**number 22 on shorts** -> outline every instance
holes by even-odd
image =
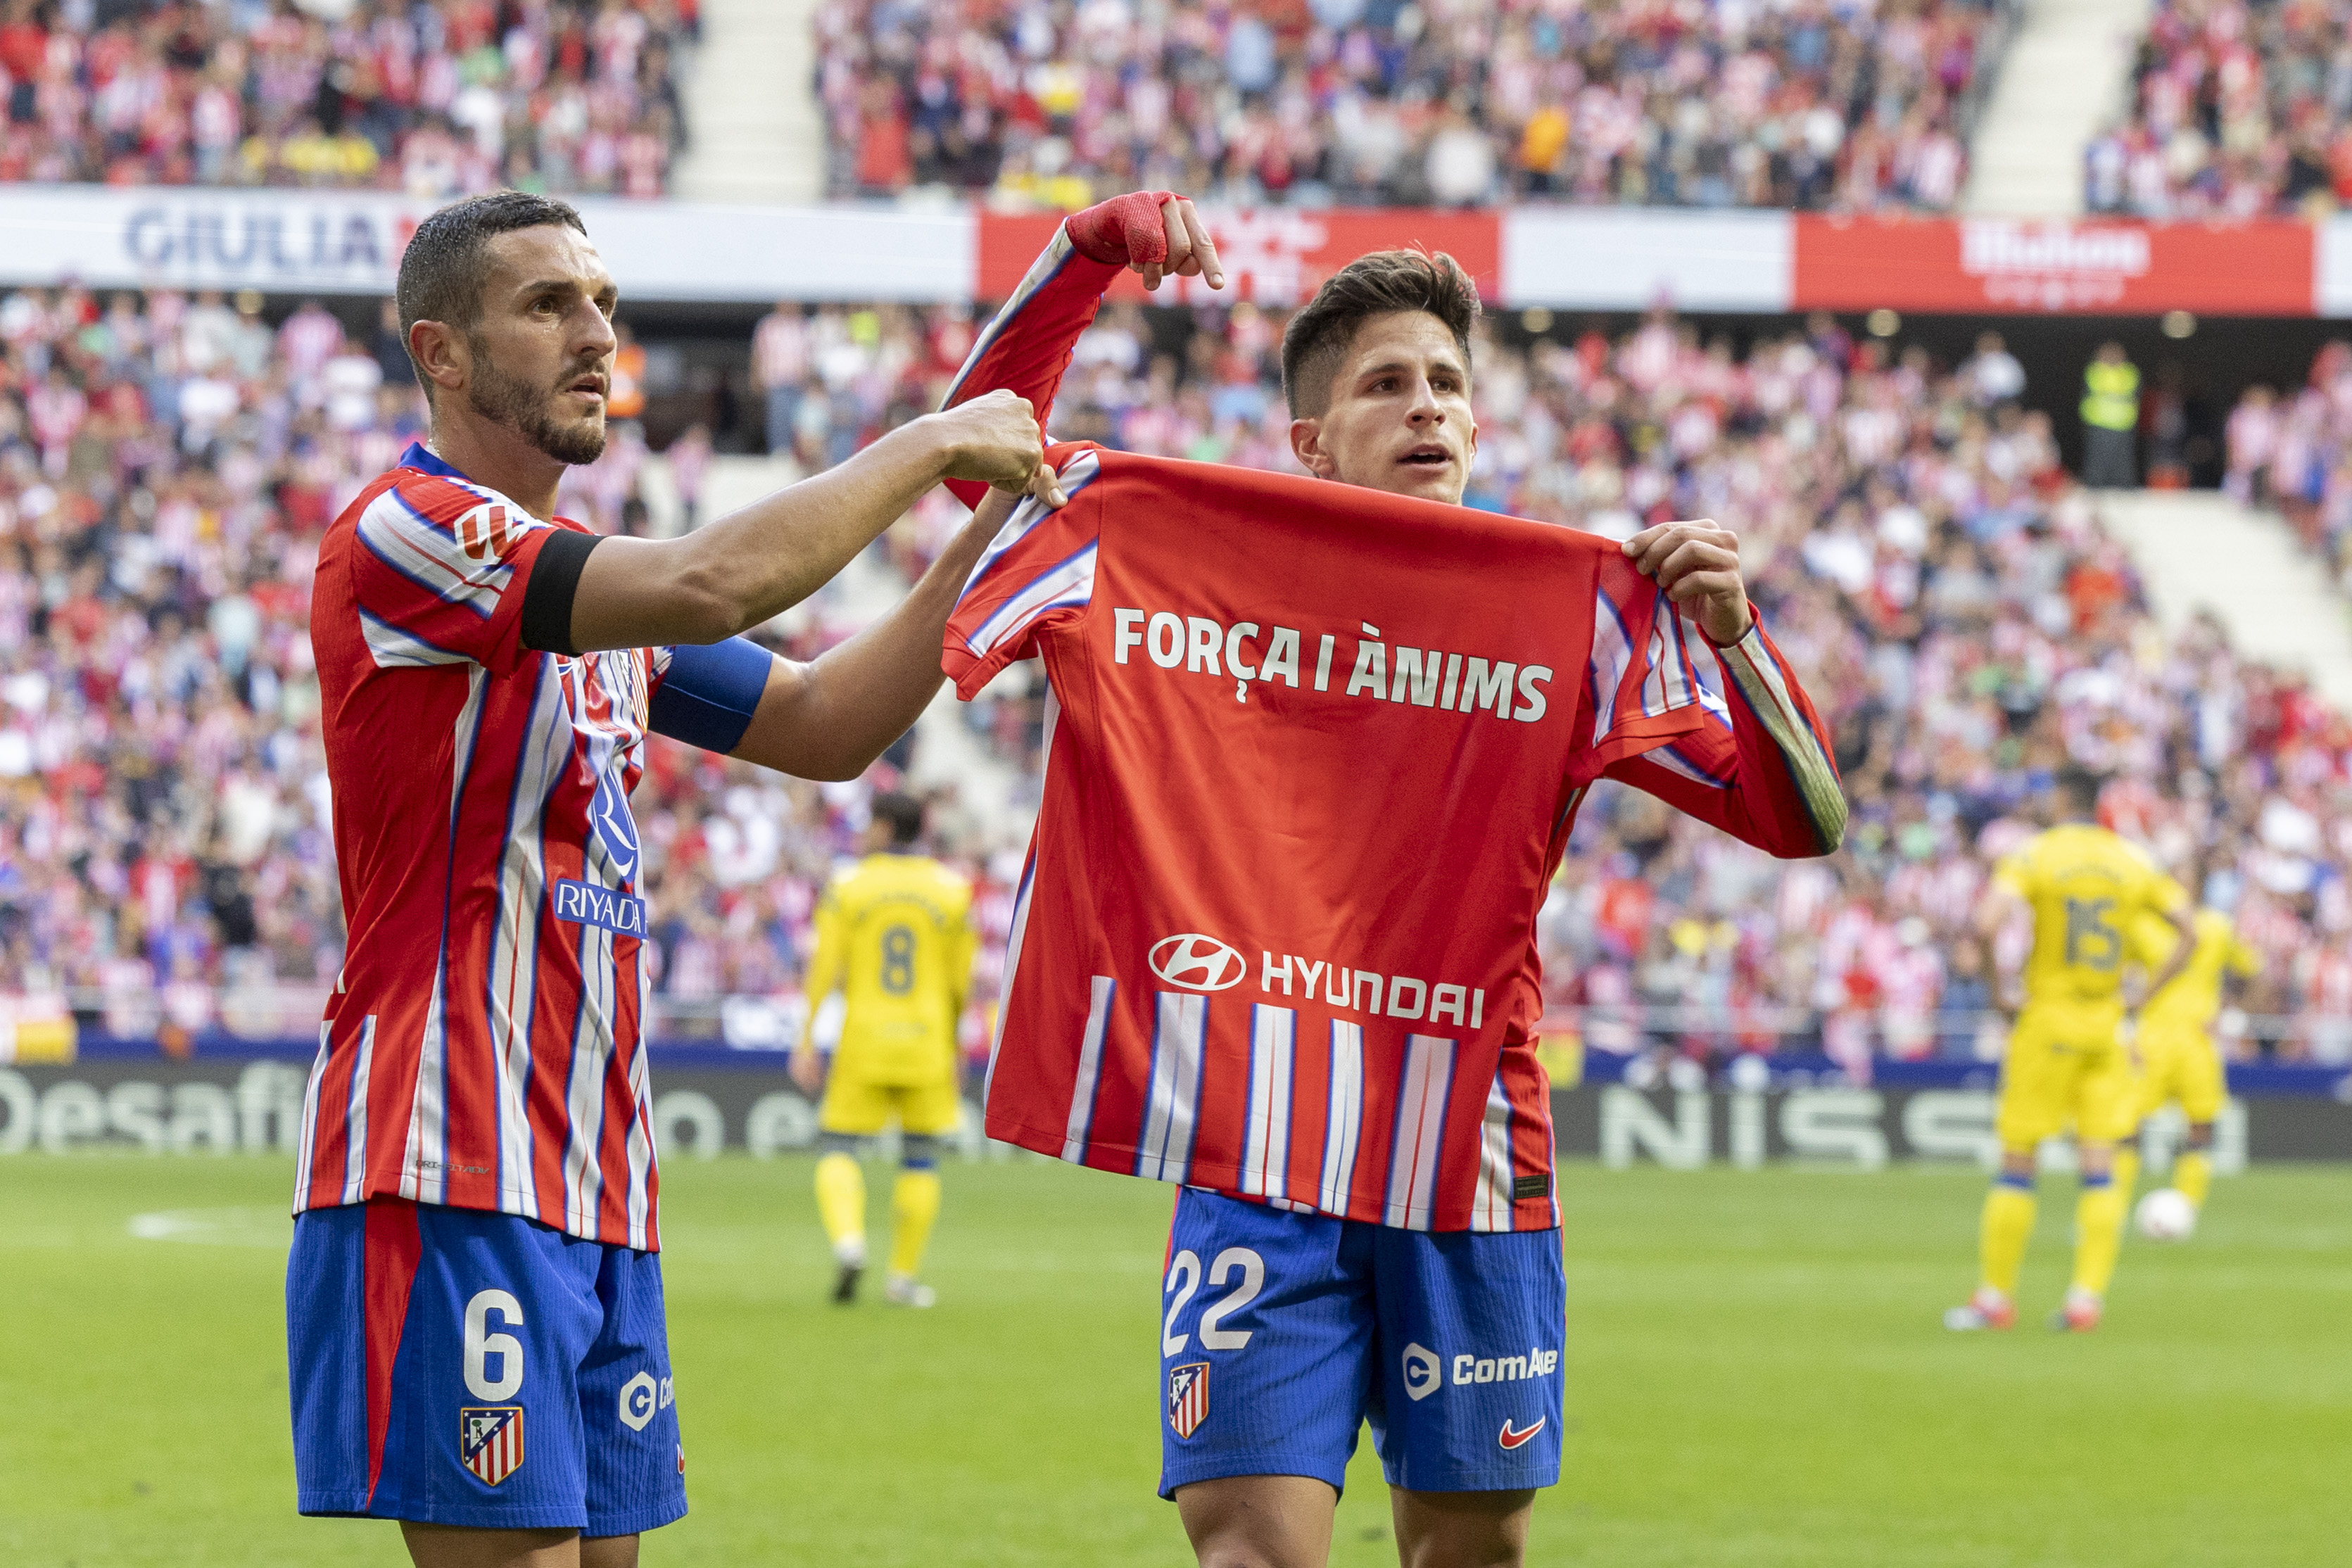
[[[1201,1346],[1207,1351],[1238,1351],[1249,1344],[1253,1331],[1223,1328],[1224,1321],[1254,1301],[1265,1287],[1265,1270],[1261,1255],[1247,1247],[1231,1247],[1219,1253],[1207,1271],[1207,1283],[1213,1288],[1222,1287],[1238,1270],[1239,1284],[1221,1300],[1202,1310],[1197,1327]],[[1192,1336],[1176,1331],[1176,1320],[1203,1282],[1200,1256],[1189,1248],[1178,1251],[1172,1258],[1162,1291],[1175,1293],[1163,1321],[1162,1355],[1173,1356],[1183,1352]]]

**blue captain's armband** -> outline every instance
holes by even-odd
[[[730,753],[740,742],[763,693],[773,661],[771,653],[745,638],[734,637],[711,645],[682,645],[671,647],[667,674],[650,700],[649,730],[710,752]]]

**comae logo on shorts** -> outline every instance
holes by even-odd
[[[1208,1398],[1207,1386],[1210,1363],[1195,1363],[1171,1368],[1168,1391],[1169,1424],[1179,1439],[1188,1439],[1206,1416]]]
[[[460,1410],[460,1457],[467,1468],[489,1486],[497,1486],[520,1468],[524,1459],[523,1407],[515,1405],[487,1407],[465,1407]]]

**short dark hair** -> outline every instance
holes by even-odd
[[[2080,764],[2069,763],[2059,769],[2055,781],[2062,803],[2074,811],[2086,815],[2095,812],[2105,781],[2098,773]]]
[[[894,848],[913,846],[920,837],[924,829],[926,808],[922,801],[905,793],[889,792],[875,795],[870,808],[873,818],[888,826]]]
[[[1361,324],[1375,316],[1418,310],[1434,316],[1453,334],[1469,369],[1471,328],[1482,310],[1475,283],[1449,254],[1412,248],[1371,252],[1346,265],[1323,282],[1311,301],[1290,319],[1282,343],[1283,383],[1286,403],[1293,417],[1318,417],[1328,409],[1333,382]]]
[[[465,198],[436,212],[419,225],[402,256],[394,295],[404,348],[414,325],[420,320],[436,321],[469,333],[480,320],[488,242],[500,235],[536,226],[562,226],[587,234],[579,212],[566,203],[510,189]],[[432,384],[415,365],[419,382],[430,396]]]

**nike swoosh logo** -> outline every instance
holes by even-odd
[[[1507,1450],[1514,1450],[1526,1444],[1543,1429],[1547,1417],[1539,1417],[1533,1425],[1522,1430],[1515,1430],[1512,1423],[1507,1417],[1499,1433],[1498,1440],[1501,1447]]]

